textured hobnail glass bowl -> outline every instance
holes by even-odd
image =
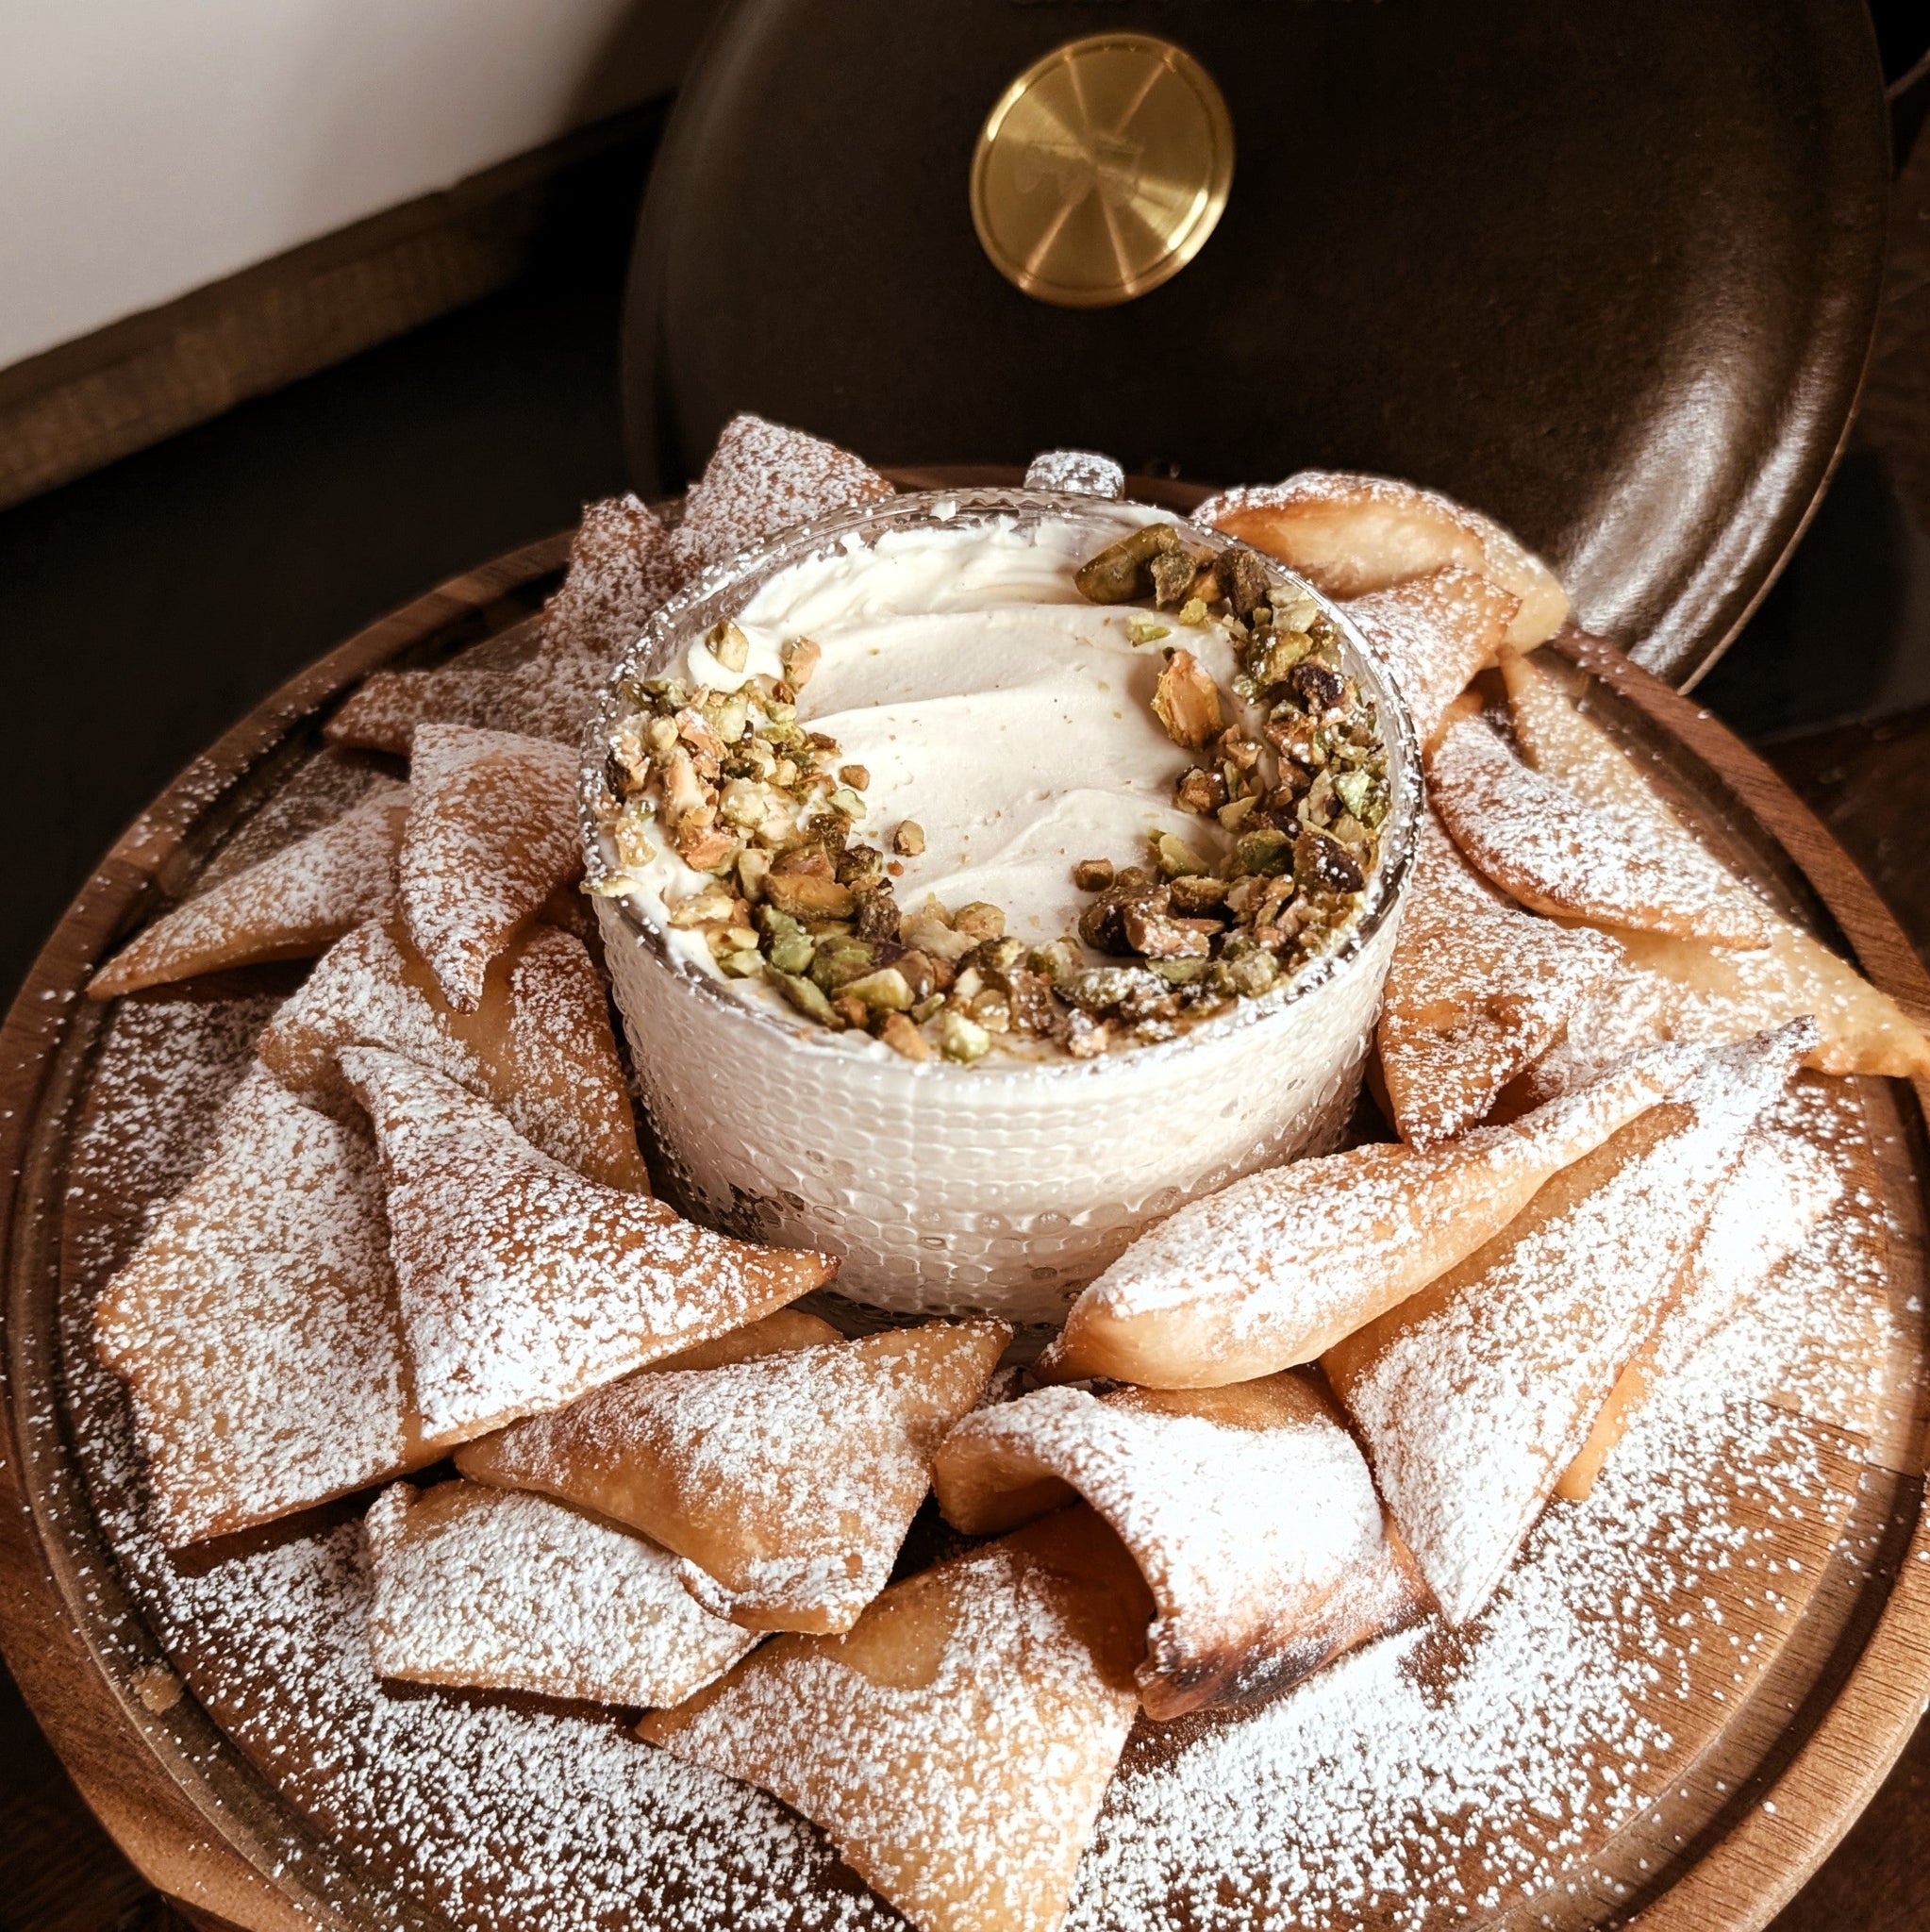
[[[1306,589],[1338,627],[1347,670],[1375,703],[1388,755],[1391,802],[1361,913],[1339,945],[1273,990],[1172,1039],[1085,1060],[1007,1058],[995,1053],[970,1067],[910,1060],[742,999],[700,966],[683,962],[629,897],[597,899],[611,974],[655,1136],[691,1209],[740,1234],[840,1255],[840,1292],[889,1311],[990,1312],[1022,1322],[1057,1322],[1073,1295],[1151,1221],[1253,1169],[1332,1145],[1352,1108],[1394,936],[1414,836],[1419,768],[1411,724],[1388,678],[1342,611],[1268,558],[1268,573]],[[871,543],[887,531],[1067,521],[1090,526],[1093,552],[1147,520],[1145,509],[1077,495],[981,489],[910,495],[805,526],[701,580],[657,613],[612,678],[586,738],[584,824],[591,877],[604,876],[614,859],[595,812],[611,733],[626,710],[618,683],[662,674],[713,624],[737,614],[771,576],[851,541]],[[1238,547],[1221,532],[1181,525],[1213,551]]]

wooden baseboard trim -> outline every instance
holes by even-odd
[[[568,180],[626,150],[648,149],[660,126],[668,103],[658,99],[623,112],[420,199],[379,213],[176,299],[0,371],[0,508],[42,492],[510,284],[530,266]]]

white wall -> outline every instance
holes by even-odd
[[[707,0],[0,0],[0,367],[169,299],[370,214],[452,183],[674,84],[710,9]]]

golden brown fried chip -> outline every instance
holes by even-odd
[[[500,1113],[442,1075],[383,1048],[344,1047],[341,1066],[369,1113],[381,1154],[391,1240],[417,1407],[432,1431],[468,1437],[564,1403],[637,1368],[768,1314],[830,1279],[838,1264],[826,1256],[741,1243],[685,1221],[660,1202],[591,1182],[533,1147]]]
[[[491,967],[477,1010],[463,1013],[447,1005],[433,975],[400,928],[371,924],[345,937],[321,960],[303,988],[282,1007],[258,1041],[262,1060],[292,1092],[341,1118],[359,1118],[359,1108],[342,1078],[335,1057],[341,1046],[362,1044],[391,1047],[460,1083],[502,1110],[516,1129],[553,1158],[608,1186],[647,1193],[650,1180],[638,1145],[629,1094],[610,1026],[607,991],[580,941],[539,925],[519,940]]]
[[[455,1480],[420,1491],[396,1484],[373,1502],[365,1518],[374,1589],[368,1633],[373,1662],[383,1676],[438,1685],[519,1690],[539,1695],[650,1707],[676,1704],[714,1680],[756,1643],[757,1638],[703,1611],[678,1581],[676,1558],[656,1545],[548,1499]]]
[[[222,1115],[213,1154],[198,1177],[163,1211],[131,1260],[103,1290],[94,1315],[101,1357],[127,1382],[147,1462],[157,1530],[170,1546],[230,1532],[309,1507],[432,1459],[441,1452],[411,1407],[376,1154],[364,1127],[341,1124],[301,1105],[258,1067],[244,1081]]]
[[[400,899],[411,939],[454,1008],[474,1012],[480,1001],[488,968],[549,897],[582,870],[576,810],[576,756],[571,749],[533,738],[457,725],[424,724],[414,736],[407,827],[399,856]]]
[[[1482,1128],[1430,1151],[1380,1143],[1263,1171],[1187,1207],[1140,1238],[1082,1293],[1034,1373],[1057,1381],[1098,1375],[1156,1387],[1210,1387],[1251,1379],[1311,1359],[1451,1268],[1501,1231],[1552,1175],[1601,1144],[1693,1069],[1695,1055],[1660,1047],[1633,1058],[1600,1082],[1503,1126]]]
[[[1769,908],[1762,908],[1771,929],[1768,949],[1739,955],[1664,933],[1619,933],[1634,973],[1652,983],[1663,1025],[1681,1038],[1733,1040],[1807,1013],[1817,1019],[1821,1038],[1808,1064],[1830,1074],[1930,1074],[1930,1043],[1919,1023],[1804,928]],[[1502,660],[1516,733],[1530,764],[1554,775],[1596,810],[1646,828],[1685,870],[1720,865],[1674,816],[1664,799],[1610,735],[1575,707],[1574,674],[1505,654]]]
[[[1426,758],[1429,795],[1436,810],[1461,851],[1489,878],[1533,911],[1686,938],[1734,948],[1765,947],[1771,939],[1767,910],[1749,888],[1713,867],[1692,870],[1681,864],[1672,841],[1655,836],[1645,827],[1590,806],[1559,780],[1519,760],[1484,719],[1469,717],[1451,722]]]
[[[1158,1611],[1137,1678],[1147,1714],[1164,1720],[1199,1708],[1255,1703],[1286,1690],[1345,1650],[1414,1621],[1428,1601],[1417,1569],[1387,1522],[1363,1457],[1314,1378],[1299,1371],[1221,1389],[1173,1392],[1125,1388],[1097,1398],[1084,1389],[1051,1388],[966,1417],[941,1445],[933,1476],[946,1518],[970,1534],[1004,1530],[1079,1495],[1110,1524],[1139,1565]]]
[[[1352,473],[1303,471],[1278,484],[1241,487],[1207,499],[1193,516],[1275,556],[1331,595],[1348,600],[1451,568],[1481,574],[1516,600],[1507,637],[1519,649],[1530,649],[1554,635],[1567,618],[1568,601],[1552,571],[1495,521],[1432,491],[1393,479]]]
[[[268,858],[194,895],[147,926],[92,978],[89,997],[102,1000],[155,985],[242,965],[313,956],[366,919],[389,917],[396,906],[396,858],[409,795],[405,786],[380,778],[362,800],[337,820]]]
[[[536,1416],[463,1450],[458,1467],[475,1479],[555,1495],[637,1529],[686,1557],[686,1584],[707,1609],[752,1629],[847,1630],[885,1584],[912,1518],[929,1487],[932,1458],[942,1437],[979,1399],[1011,1332],[1003,1323],[980,1321],[896,1330],[691,1370],[664,1365],[591,1393],[558,1413]]]
[[[1482,1121],[1503,1087],[1561,1038],[1572,1014],[1618,970],[1622,955],[1614,941],[1604,935],[1566,927],[1523,911],[1472,871],[1429,810],[1423,812],[1411,881],[1386,986],[1376,1039],[1381,1070],[1395,1125],[1407,1144],[1424,1149]]]
[[[1707,1056],[1698,1075],[1552,1180],[1499,1236],[1400,1306],[1328,1351],[1322,1362],[1365,1444],[1382,1494],[1449,1622],[1462,1623],[1485,1604],[1603,1408],[1622,1370],[1651,1335],[1755,1122],[1780,1095],[1815,1034],[1804,1022]]]
[[[1449,568],[1350,600],[1345,608],[1389,671],[1412,719],[1418,739],[1424,748],[1434,742],[1446,722],[1450,707],[1478,673],[1493,663],[1516,608],[1516,599],[1481,575],[1456,568]]]
[[[1558,1495],[1576,1501],[1587,1498],[1603,1464],[1656,1387],[1682,1367],[1788,1257],[1839,1196],[1842,1185],[1832,1164],[1809,1142],[1781,1130],[1758,1127],[1748,1136],[1737,1167],[1721,1188],[1692,1255],[1652,1335],[1625,1366],[1582,1448],[1556,1486]]]
[[[1063,1922],[1078,1863],[1139,1706],[1133,1679],[1152,1607],[1133,1561],[1092,1512],[1074,1507],[889,1588],[845,1637],[777,1636],[682,1707],[644,1718],[639,1734],[678,1757],[764,1788],[824,1829],[845,1862],[923,1932],[1054,1932]]]

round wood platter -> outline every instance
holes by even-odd
[[[203,1921],[270,1932],[300,1926],[444,1925],[460,1920],[449,1900],[413,1896],[377,1853],[341,1843],[294,1765],[261,1748],[260,1710],[222,1678],[217,1649],[157,1637],[150,1587],[115,1558],[94,1439],[112,1387],[86,1367],[91,1294],[141,1232],[145,1213],[191,1173],[213,1102],[186,1090],[166,1056],[129,1069],[139,1034],[82,994],[93,967],[129,929],[203,875],[249,862],[328,816],[341,803],[342,760],[322,751],[323,720],[374,668],[440,661],[461,649],[511,658],[533,644],[533,616],[557,579],[569,546],[557,537],[456,579],[358,635],[278,692],[191,765],[116,844],[45,946],[0,1036],[0,1125],[8,1186],[0,1207],[7,1436],[0,1447],[0,1644],[29,1702],[96,1813],[147,1876]],[[1799,1375],[1776,1405],[1815,1478],[1799,1509],[1768,1508],[1755,1531],[1775,1583],[1751,1560],[1705,1586],[1732,1652],[1689,1664],[1634,1807],[1566,1855],[1558,1886],[1470,1904],[1458,1924],[1593,1926],[1634,1923],[1652,1932],[1758,1928],[1800,1888],[1876,1789],[1930,1697],[1930,1536],[1922,1520],[1924,1418],[1930,1400],[1921,1258],[1930,1170],[1922,1092],[1904,1082],[1830,1082],[1848,1182],[1883,1208],[1860,1319],[1844,1329],[1882,1395],[1851,1417],[1811,1403]],[[1930,980],[1873,891],[1783,781],[1713,718],[1600,641],[1572,632],[1553,645],[1590,676],[1589,708],[1655,769],[1714,842],[1914,1011],[1930,1014]],[[253,1033],[303,968],[230,974],[162,996],[197,1007],[202,1050],[243,1063]],[[140,1113],[145,1143],[124,1192],[70,1192],[70,1180]],[[1013,479],[1011,472],[899,472],[909,488]],[[1202,492],[1147,480],[1135,491],[1186,509]],[[507,1828],[506,1871],[538,1848],[517,1845]],[[1383,1905],[1363,1905],[1360,1924],[1392,1923]],[[97,1079],[105,1056],[119,1058],[117,1083]],[[1137,1738],[1127,1760],[1160,1748]]]

